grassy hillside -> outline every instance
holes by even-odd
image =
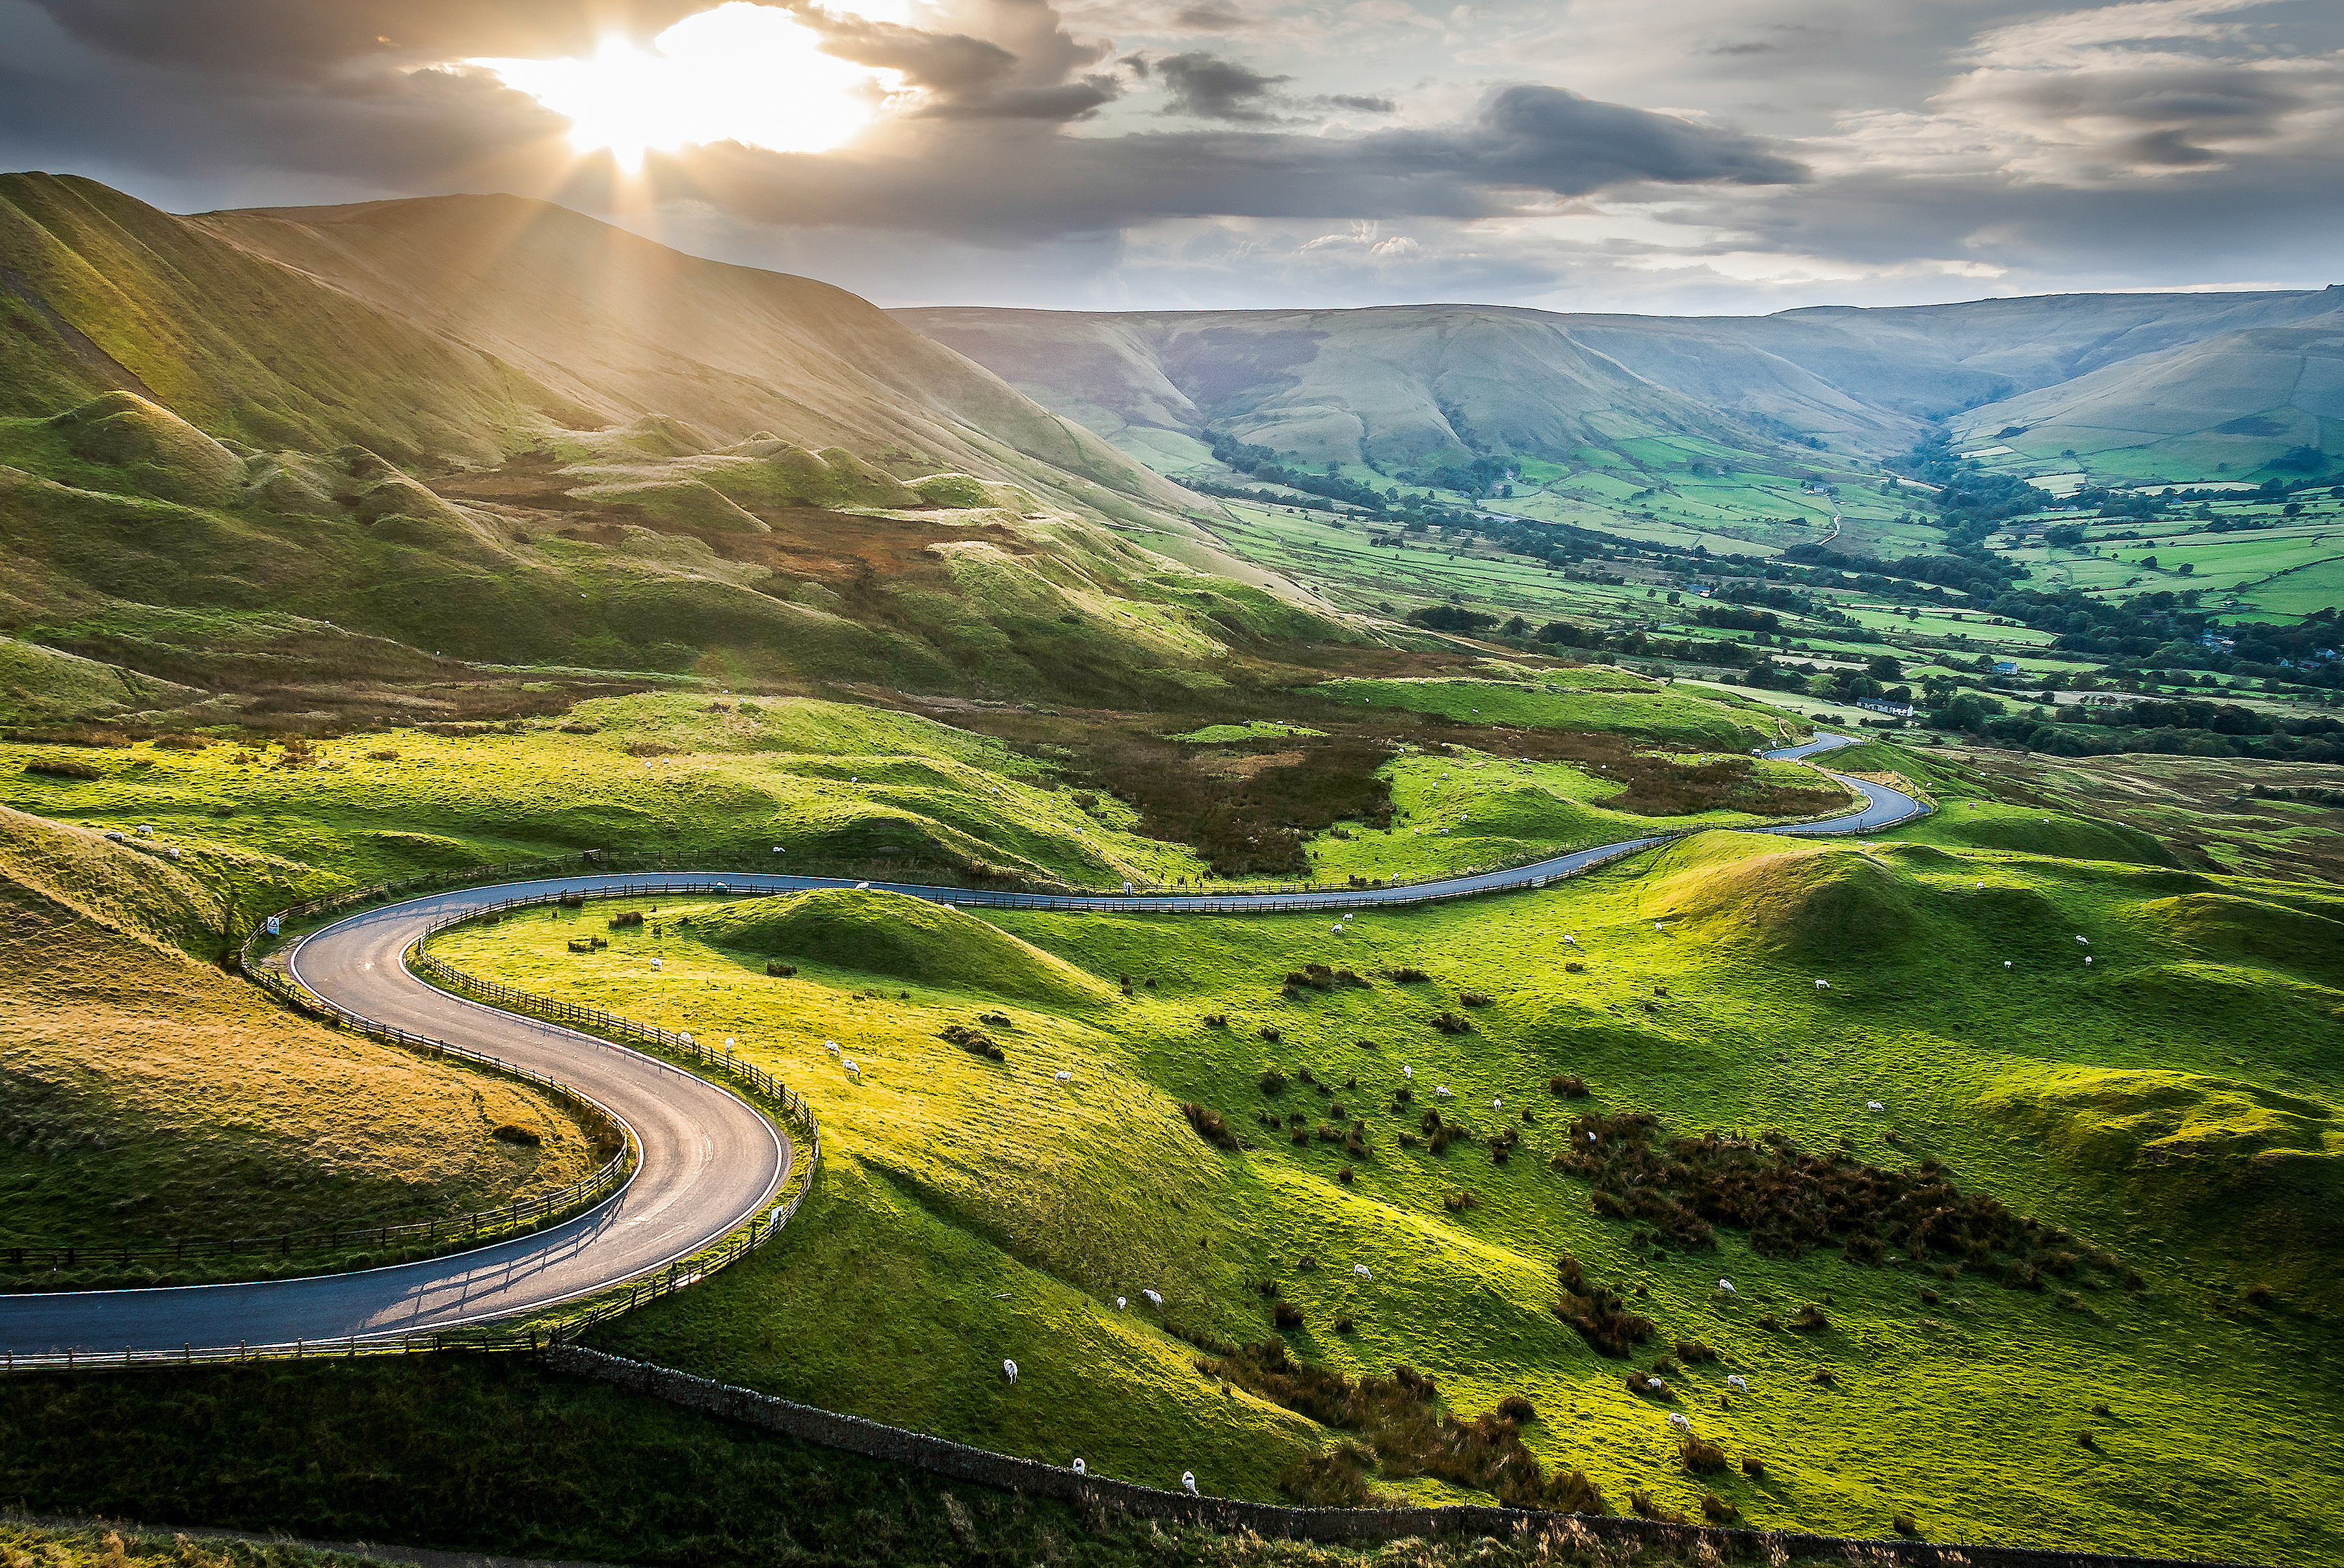
[[[742,915],[682,900],[591,958],[566,952],[566,931],[609,910],[447,934],[438,950],[468,969],[708,1036],[727,1035],[814,1099],[832,1172],[792,1244],[601,1333],[609,1346],[812,1401],[1138,1479],[1190,1467],[1215,1491],[1328,1496],[1329,1469],[1301,1462],[1345,1438],[1378,1453],[1365,1484],[1424,1497],[1507,1491],[1490,1471],[1426,1472],[1400,1426],[1313,1424],[1290,1404],[1349,1422],[1230,1347],[1282,1339],[1288,1359],[1354,1378],[1419,1368],[1461,1420],[1523,1394],[1537,1415],[1514,1428],[1547,1469],[1582,1469],[1617,1508],[1635,1491],[1681,1511],[1714,1493],[1755,1523],[1864,1533],[1907,1512],[1931,1535],[2310,1563],[2335,1551],[2317,1457],[2339,1437],[2319,1386],[2339,1235],[2330,1218],[2339,1096],[2332,896],[2076,853],[2071,829],[2039,823],[1980,848],[1924,826],[1863,847],[1709,835],[1548,891],[1406,911],[1218,920],[985,912],[986,923],[1116,988],[1104,1000],[1041,1008],[989,968],[855,970],[832,957],[738,952],[700,939]],[[1893,1196],[1945,1179],[1979,1241],[1938,1242],[1917,1262]],[[1611,1357],[1555,1311],[1601,1303],[1600,1283],[1655,1327]],[[1687,1473],[1663,1415],[1669,1409],[1760,1475]],[[1808,1174],[1770,1201],[1733,1184],[1800,1160]],[[1622,1385],[1631,1365],[1671,1385],[1662,1405]],[[1806,1191],[1840,1192],[1837,1221],[1805,1210]],[[1558,1287],[1559,1252],[1584,1270],[1575,1298]]]
[[[257,855],[183,858],[0,810],[0,894],[11,936],[0,950],[0,1071],[9,1087],[0,1109],[0,1245],[68,1242],[138,1246],[461,1213],[559,1189],[591,1171],[602,1157],[567,1111],[531,1089],[473,1074],[290,1017],[246,985],[167,943],[215,952],[273,869],[281,876],[269,898],[278,904],[293,884]],[[506,1125],[534,1130],[536,1145],[493,1136]],[[33,1289],[76,1282],[45,1271]]]
[[[1401,1562],[1427,1568],[1602,1568],[1623,1562],[1668,1568],[1690,1560],[1660,1548],[1607,1549],[1561,1534],[1498,1541],[1464,1537],[1358,1550],[1212,1533],[1015,1497],[800,1442],[597,1384],[551,1377],[520,1357],[443,1357],[197,1369],[163,1378],[24,1376],[0,1382],[0,1487],[77,1516],[208,1521],[264,1534],[407,1543],[504,1558],[674,1565],[1043,1562],[1079,1568],[1362,1568]],[[343,1568],[353,1561],[283,1544],[241,1546],[124,1533],[124,1554],[116,1557],[102,1532],[0,1525],[0,1544],[55,1567]]]

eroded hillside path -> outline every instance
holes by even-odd
[[[442,893],[353,915],[298,940],[274,959],[314,993],[353,1015],[497,1057],[569,1083],[631,1127],[642,1146],[640,1167],[625,1189],[589,1212],[544,1231],[460,1254],[354,1273],[237,1284],[0,1296],[0,1351],[18,1357],[306,1345],[325,1352],[357,1341],[451,1329],[533,1313],[652,1273],[716,1241],[759,1212],[785,1184],[796,1152],[785,1132],[730,1091],[642,1054],[581,1032],[447,994],[408,971],[401,958],[409,946],[449,918],[508,900],[573,891],[611,894],[686,880],[752,894],[855,885],[840,879],[715,872],[628,874],[503,883]],[[1008,894],[908,884],[871,883],[876,889],[966,906],[1239,913],[1416,903],[1537,885],[1669,840],[1658,835],[1570,853],[1517,868],[1401,887],[1317,892],[1177,896]],[[1928,807],[1886,785],[1831,774],[1864,796],[1864,808],[1820,821],[1753,830],[1783,836],[1874,831],[1927,813]],[[1809,744],[1763,753],[1776,759],[1802,759],[1858,742],[1852,737],[1822,735]]]

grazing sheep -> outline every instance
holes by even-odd
[[[1353,1273],[1359,1279],[1364,1281],[1372,1281],[1371,1271],[1368,1265],[1362,1264],[1355,1264]]]
[[[1982,881],[1978,881],[1975,885],[1978,890],[1983,890],[1985,884]]]
[[[827,1051],[834,1056],[839,1055],[841,1049],[837,1042],[834,1040],[825,1040],[823,1043]]]
[[[1071,1071],[1059,1070],[1055,1075],[1056,1081],[1063,1083],[1069,1083],[1073,1081]]]
[[[1502,1110],[1502,1099],[1493,1099],[1492,1105],[1493,1111]]]
[[[2091,965],[2094,961],[2092,956],[2086,955],[2084,960],[2087,966]]]
[[[678,1035],[679,1041],[685,1046],[692,1046],[694,1042],[693,1036],[687,1032],[682,1032]]]
[[[1199,1495],[1196,1478],[1192,1473],[1184,1472],[1180,1482],[1186,1493],[1192,1496]]]
[[[1442,1099],[1452,1098],[1452,1092],[1448,1086],[1442,1085],[1436,1089],[1436,1097]]]
[[[868,890],[871,884],[868,880],[863,880],[856,883],[856,890]]]
[[[2005,969],[2009,970],[2014,967],[2014,960],[2005,960]]]
[[[1749,1392],[1749,1385],[1745,1378],[1739,1375],[1729,1375],[1726,1381],[1729,1386],[1738,1391],[1745,1393]]]
[[[724,1038],[723,1046],[728,1052],[734,1050],[737,1042],[735,1037],[729,1037]]]
[[[1885,1108],[1884,1103],[1875,1100],[1867,1101],[1867,1110],[1874,1111],[1884,1111]]]
[[[1013,1385],[1018,1382],[1019,1369],[1014,1360],[1004,1360],[1003,1368],[1008,1382]]]
[[[1662,1392],[1666,1391],[1666,1383],[1664,1380],[1656,1376],[1646,1378],[1646,1387],[1649,1392]]]
[[[1721,1292],[1730,1295],[1738,1295],[1737,1290],[1729,1279],[1722,1278],[1717,1281],[1717,1288]]]
[[[2089,939],[2078,934],[2076,938],[2077,943],[2089,946]]]
[[[1683,1414],[1677,1412],[1671,1412],[1668,1417],[1669,1424],[1682,1432],[1690,1432],[1690,1422]]]
[[[662,961],[660,958],[654,957],[650,960],[650,967],[655,971],[662,970]]]
[[[1330,928],[1333,934],[1343,934],[1345,929],[1343,925],[1338,923]]]
[[[1160,1309],[1163,1305],[1163,1298],[1160,1293],[1152,1289],[1144,1289],[1141,1293],[1153,1306]]]
[[[1653,922],[1653,930],[1658,931],[1662,930],[1662,924],[1660,920]]]
[[[1116,1300],[1116,1310],[1122,1311],[1127,1309],[1127,1298],[1119,1296]]]
[[[1826,980],[1819,980],[1814,982],[1816,990],[1828,990],[1832,989],[1831,983]]]
[[[1412,1082],[1413,1075],[1413,1071],[1412,1067],[1408,1066],[1404,1066],[1403,1070],[1404,1078]]]
[[[1566,934],[1563,939],[1564,942],[1568,945],[1576,945],[1575,936]]]
[[[861,1070],[858,1063],[852,1059],[842,1059],[842,1065],[844,1071],[854,1076],[859,1080]]]
[[[1085,1460],[1078,1456],[1073,1460],[1071,1467],[1073,1473],[1079,1476],[1086,1474],[1086,1468]]]

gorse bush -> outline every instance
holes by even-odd
[[[1005,1061],[1005,1050],[983,1030],[968,1025],[954,1024],[940,1031],[938,1037],[974,1055],[995,1061]]]
[[[794,978],[798,972],[798,967],[775,960],[769,960],[765,968],[765,972],[769,977],[781,978]]]
[[[1274,1340],[1197,1361],[1203,1374],[1247,1389],[1353,1439],[1389,1481],[1425,1477],[1493,1495],[1503,1506],[1592,1513],[1609,1512],[1598,1489],[1578,1470],[1546,1471],[1521,1441],[1521,1426],[1532,1416],[1529,1401],[1510,1395],[1496,1410],[1468,1421],[1440,1409],[1436,1383],[1402,1364],[1388,1377],[1364,1376],[1355,1382],[1329,1370],[1296,1362],[1283,1341]],[[1297,1477],[1305,1484],[1333,1484],[1346,1496],[1367,1496],[1367,1473],[1355,1456],[1340,1462],[1355,1478]]]
[[[1566,1252],[1557,1260],[1561,1297],[1551,1307],[1557,1316],[1572,1326],[1592,1349],[1608,1357],[1623,1357],[1652,1336],[1656,1328],[1650,1319],[1628,1311],[1622,1299],[1613,1292],[1589,1282],[1578,1260]]]
[[[1434,1016],[1430,1022],[1435,1029],[1445,1034],[1457,1034],[1470,1031],[1471,1028],[1470,1021],[1461,1016],[1444,1010]]]
[[[1235,1151],[1240,1147],[1237,1135],[1228,1128],[1220,1113],[1194,1102],[1184,1102],[1181,1108],[1183,1114],[1200,1137],[1216,1147],[1227,1151]]]

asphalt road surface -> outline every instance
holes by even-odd
[[[684,883],[757,893],[851,885],[836,879],[708,872],[574,877],[455,890],[355,915],[303,938],[278,957],[303,985],[352,1014],[494,1056],[567,1082],[628,1123],[642,1146],[639,1169],[626,1189],[591,1211],[551,1230],[458,1255],[354,1273],[243,1284],[0,1296],[0,1352],[32,1354],[316,1344],[442,1330],[541,1310],[654,1271],[728,1233],[770,1201],[786,1180],[794,1149],[765,1116],[727,1091],[649,1057],[581,1033],[448,995],[406,971],[400,955],[429,926],[455,913],[508,900],[569,890],[606,893]],[[1537,885],[1668,840],[1664,834],[1575,852],[1525,866],[1403,887],[1275,894],[1159,896],[1046,896],[888,883],[864,885],[959,905],[1236,913],[1414,903]],[[1864,808],[1824,821],[1753,830],[1784,836],[1874,831],[1925,814],[1929,808],[1894,789],[1834,774],[1866,797]],[[1796,760],[1859,742],[1846,736],[1824,736],[1765,756]]]

